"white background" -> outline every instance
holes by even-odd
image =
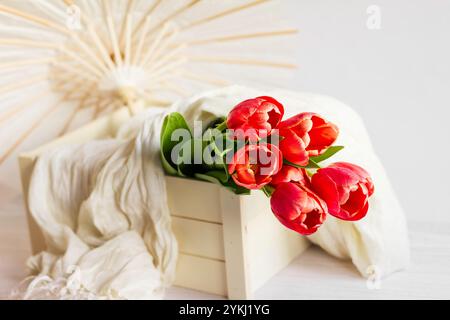
[[[450,222],[450,210],[446,205],[450,192],[450,154],[447,140],[450,136],[449,112],[450,104],[450,0],[381,0],[377,1],[355,0],[278,0],[274,6],[274,17],[286,17],[286,21],[280,24],[299,28],[300,33],[288,47],[278,48],[287,41],[281,38],[268,38],[263,42],[267,52],[260,52],[261,57],[266,55],[267,59],[280,59],[273,52],[283,52],[287,59],[299,65],[299,69],[282,78],[274,75],[274,80],[260,79],[256,80],[299,91],[309,91],[333,96],[353,107],[362,116],[370,133],[376,149],[386,168],[396,191],[409,218],[422,218],[425,214],[429,219]],[[12,156],[0,169],[0,183],[20,191],[16,157]],[[40,127],[37,133],[49,132],[47,139],[35,139],[32,135],[17,151],[30,150],[48,139],[59,126],[48,125]],[[381,13],[381,30],[369,30],[366,25],[369,15],[365,12],[370,5],[379,6]],[[12,124],[11,130],[5,135],[18,136],[23,130],[24,125]],[[239,78],[234,77],[235,81],[241,80],[245,84],[246,75],[238,72]],[[244,34],[248,30],[236,30],[237,26],[230,26],[230,30]],[[242,48],[242,43],[229,47],[235,52]],[[267,21],[269,28],[279,21]],[[242,67],[225,66],[231,71]],[[252,78],[259,78],[257,70]],[[251,10],[245,13],[254,15]]]
[[[377,152],[385,166],[406,213],[410,229],[412,253],[412,266],[408,271],[394,275],[384,282],[382,291],[368,291],[359,275],[350,264],[325,255],[314,249],[305,253],[284,271],[271,280],[256,296],[262,298],[408,298],[448,298],[450,287],[449,269],[450,261],[450,210],[447,202],[450,197],[450,154],[448,140],[450,136],[449,118],[450,114],[450,0],[380,0],[376,1],[356,0],[279,0],[281,10],[301,32],[292,45],[295,50],[295,60],[299,65],[299,70],[277,85],[299,91],[308,91],[333,96],[353,107],[362,117],[370,133]],[[0,169],[0,240],[0,297],[25,276],[24,263],[29,254],[28,242],[21,198],[17,195],[19,188],[16,159],[9,159],[6,166]],[[369,30],[366,25],[369,15],[365,12],[370,5],[377,5],[381,11],[381,30]],[[186,298],[208,297],[185,291]],[[30,142],[23,146],[23,150],[35,148]],[[168,295],[174,298],[180,297],[180,290]]]
[[[410,222],[427,216],[430,220],[446,222],[449,233],[450,211],[448,204],[450,193],[450,37],[450,1],[438,0],[407,0],[351,1],[316,0],[312,1],[281,1],[283,8],[300,30],[297,55],[300,68],[289,87],[333,96],[350,105],[361,114],[370,133],[375,147],[385,166]],[[365,24],[369,16],[365,10],[371,5],[378,5],[381,11],[381,30],[369,30]]]

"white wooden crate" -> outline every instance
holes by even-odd
[[[167,177],[168,204],[172,215],[173,229],[179,243],[179,255],[175,285],[225,296],[231,299],[251,299],[254,291],[287,265],[309,246],[305,238],[283,227],[271,213],[269,201],[262,192],[254,191],[248,196],[238,196],[219,186],[206,182],[190,180],[174,177]],[[32,151],[19,156],[24,198],[27,199],[30,178],[36,158],[42,153],[59,145],[84,142],[96,139],[112,137],[120,125],[130,117],[127,109],[121,109],[110,116],[98,120]],[[37,253],[45,249],[44,238],[29,212],[26,204],[31,243],[33,253]]]

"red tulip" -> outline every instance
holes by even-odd
[[[298,183],[285,182],[276,186],[276,188],[270,199],[272,211],[279,221],[286,227],[304,235],[308,235],[314,233],[323,223],[326,217],[326,204],[312,191],[303,185]]]
[[[361,219],[367,214],[369,204],[367,199],[374,193],[374,186],[370,176],[364,169],[356,165],[344,162],[337,162],[325,168],[320,169],[313,176],[311,181],[313,190],[326,202],[328,208],[328,212],[334,216],[343,220],[354,221]]]
[[[280,134],[283,138],[280,142],[280,149],[287,160],[298,165],[307,165],[310,156],[316,156],[321,154],[330,146],[334,143],[337,138],[339,131],[337,126],[327,121],[317,114],[308,112],[302,113],[281,122],[278,128]]]
[[[283,165],[281,169],[277,174],[272,177],[271,185],[275,186],[282,183],[287,182],[297,182],[307,186],[309,185],[309,179],[306,173],[305,169],[301,169],[291,166],[287,165]]]
[[[271,134],[272,130],[276,128],[282,119],[284,112],[283,105],[273,98],[265,96],[255,98],[243,101],[234,107],[229,114],[227,118],[227,128],[235,131],[234,136],[241,139],[246,138],[253,139],[253,140],[266,137]]]
[[[228,166],[228,170],[235,183],[248,189],[259,189],[271,182],[272,178],[280,169],[282,165],[282,155],[279,149],[273,144],[249,144],[238,150],[234,155],[231,162]]]

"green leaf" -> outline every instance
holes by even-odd
[[[165,157],[161,155],[161,160],[162,166],[166,173],[170,175],[177,175],[177,169],[176,169],[167,161]]]
[[[228,168],[226,161],[226,154],[232,150],[232,147],[224,150],[222,149],[227,146],[225,144],[226,142],[225,135],[221,134],[214,137],[210,140],[205,148],[208,148],[204,154],[204,168],[209,171],[214,170],[221,170],[227,175],[227,180],[229,179]],[[220,141],[219,145],[218,146],[217,141]]]
[[[321,162],[331,157],[335,154],[340,151],[345,147],[343,146],[331,146],[322,154],[318,156],[312,157],[309,159],[315,162],[316,164]]]
[[[251,194],[251,190],[248,189],[241,186],[236,185],[234,182],[235,181],[230,180],[225,186],[226,188],[237,195],[249,195]]]
[[[220,130],[218,131],[223,132],[226,128],[227,130],[227,123],[225,119],[224,121],[216,126],[215,129]]]
[[[245,188],[237,185],[235,183],[233,180],[229,179],[228,175],[221,171],[210,171],[205,173],[195,173],[194,176],[197,179],[213,183],[218,184],[224,187],[230,191],[238,195],[249,195],[251,192],[251,190]]]
[[[311,168],[316,169],[321,168],[319,164],[317,162],[310,158],[307,166],[305,167],[307,168]]]
[[[177,141],[172,141],[172,136],[173,132],[177,129],[184,129],[188,130],[191,138],[192,134],[184,118],[181,114],[175,112],[166,116],[163,123],[161,131],[160,141],[161,151],[161,159],[162,165],[165,171],[169,174],[173,175],[177,175],[177,167],[171,159],[171,153],[173,148],[179,143],[181,139]]]
[[[271,186],[267,185],[265,186],[261,189],[265,194],[268,198],[270,198],[275,190],[275,188]]]
[[[301,166],[288,161],[289,160],[284,159],[283,162],[284,164],[292,166],[297,168],[308,169],[316,169],[321,168],[315,161],[310,158],[308,164],[305,166]]]
[[[226,183],[228,179],[227,175],[222,171],[208,171],[208,172],[201,174],[203,173],[195,173],[194,176],[199,179],[222,185]]]
[[[216,127],[225,121],[226,121],[226,117],[222,116],[220,117],[218,117],[210,122],[206,127],[204,131],[206,131],[208,130]]]
[[[196,173],[192,176],[185,176],[180,178],[191,180],[203,181],[220,185],[237,195],[251,195],[251,190],[245,188],[240,186],[236,185],[233,180],[228,180],[227,182],[223,183],[221,179],[224,178],[223,174],[219,171],[214,171],[216,172],[211,171],[206,173]]]
[[[178,175],[183,176],[192,176],[195,172],[203,171],[202,168],[203,158],[202,160],[203,151],[206,146],[208,142],[200,139],[190,139],[181,145],[180,151],[178,155],[177,162],[177,169]]]
[[[306,169],[306,174],[310,177],[312,177],[315,173],[315,171],[313,171]]]

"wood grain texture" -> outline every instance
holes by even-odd
[[[242,210],[241,203],[241,197],[234,194],[223,188],[220,190],[220,206],[222,213],[224,240],[224,247],[225,253],[228,294],[228,299],[252,299],[253,295],[250,273],[250,268],[247,243],[248,243],[247,222],[246,212]]]
[[[221,296],[227,296],[227,282],[225,268],[225,263],[222,261],[209,259],[180,253],[178,257],[175,284],[185,288],[195,289]],[[195,273],[191,271],[195,269]]]
[[[412,266],[405,272],[397,273],[382,281],[382,290],[368,290],[364,280],[359,275],[350,262],[338,260],[327,255],[317,248],[310,249],[288,267],[262,287],[256,294],[255,298],[271,299],[276,298],[282,299],[311,298],[334,298],[338,299],[353,298],[385,299],[398,298],[406,299],[411,298],[450,298],[450,223],[445,223],[414,220],[409,222],[411,233],[412,255]],[[30,253],[27,229],[21,195],[17,191],[13,192],[3,185],[0,190],[0,295],[6,294],[10,288],[25,276],[24,261]],[[215,297],[184,290],[180,291],[180,296],[176,288],[172,288],[169,292],[168,298],[182,297],[187,293],[192,294],[191,298]]]
[[[306,238],[302,237],[281,225],[272,213],[269,200],[263,192],[259,191],[253,191],[251,195],[240,199],[241,212],[246,213],[246,223],[245,230],[248,235],[247,240],[250,282],[252,286],[252,291],[255,291],[262,286],[277,273],[284,268],[307,249],[310,244]]]
[[[257,291],[254,296],[257,299],[450,299],[450,223],[428,222],[425,216],[423,220],[413,220],[409,222],[412,251],[412,263],[407,271],[395,273],[382,281],[380,290],[368,290],[364,279],[360,276],[350,262],[333,258],[316,247],[310,248],[286,268],[279,273]],[[0,297],[5,297],[26,275],[25,261],[31,252],[30,248],[24,208],[21,193],[4,185],[0,185]],[[166,299],[223,299],[222,296],[203,293],[193,290],[176,287],[172,287],[167,291]]]

